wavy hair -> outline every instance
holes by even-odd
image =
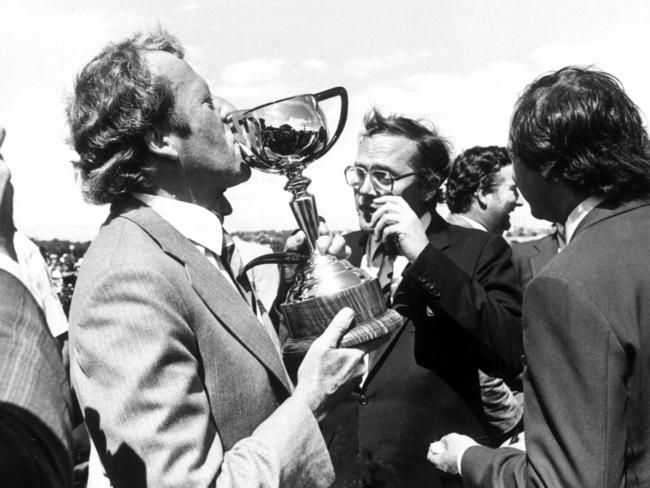
[[[527,87],[516,103],[509,135],[511,152],[527,167],[536,171],[549,167],[550,178],[591,195],[598,195],[614,201],[619,201],[647,196],[650,192],[650,154],[647,135],[638,108],[625,93],[619,80],[610,74],[595,69],[570,66],[540,77]]]
[[[379,134],[384,134],[404,137],[415,142],[417,147],[416,152],[410,161],[422,180],[428,193],[432,195],[430,199],[440,199],[440,185],[448,176],[450,164],[449,149],[450,145],[446,139],[439,135],[434,125],[427,121],[414,120],[403,116],[393,115],[383,116],[378,109],[373,108],[364,117],[362,131],[360,135],[361,139]]]
[[[166,78],[152,75],[143,56],[147,51],[164,51],[183,59],[184,51],[178,40],[162,29],[149,33],[139,33],[119,43],[109,45],[86,65],[78,75],[75,82],[74,91],[67,108],[67,117],[71,132],[71,142],[80,159],[73,163],[82,183],[82,193],[87,201],[97,204],[109,203],[121,199],[133,191],[151,189],[156,169],[149,156],[144,135],[154,126],[176,130],[183,135],[189,131],[186,121],[174,113],[175,101],[174,92]]]
[[[490,193],[495,190],[498,184],[497,176],[501,168],[513,164],[506,147],[490,146],[485,147],[475,146],[458,155],[452,165],[446,188],[446,201],[451,213],[463,213],[469,211],[476,192]]]

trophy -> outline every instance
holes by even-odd
[[[388,308],[377,279],[371,277],[364,271],[354,267],[347,261],[319,253],[316,244],[319,220],[315,199],[307,190],[310,180],[301,173],[308,165],[328,152],[340,136],[347,118],[347,92],[340,86],[319,93],[294,96],[246,110],[232,112],[226,118],[245,160],[250,166],[265,172],[284,175],[288,180],[285,189],[293,195],[290,205],[299,227],[304,233],[310,251],[307,255],[293,252],[275,253],[259,257],[249,263],[247,268],[266,263],[289,263],[298,264],[294,282],[280,308],[286,320],[290,337],[282,348],[285,355],[303,355],[315,338],[319,336],[342,307],[347,306],[354,310],[356,322],[342,339],[341,347],[352,346],[380,338],[399,327],[403,322],[402,315]],[[340,97],[340,115],[335,131],[330,135],[324,114],[318,102]]]

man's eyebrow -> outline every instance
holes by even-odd
[[[382,170],[392,174],[395,174],[395,170],[389,165],[384,164],[380,163],[371,162],[370,164],[370,168],[368,169],[375,170]]]

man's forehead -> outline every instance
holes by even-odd
[[[163,51],[148,51],[143,55],[151,72],[155,76],[162,76],[169,80],[173,87],[186,86],[197,83],[203,80],[191,67],[187,62],[170,53]]]
[[[498,173],[498,178],[500,182],[512,181],[514,176],[513,167],[512,163],[507,165],[502,167],[501,167]]]
[[[359,144],[357,159],[357,163],[362,163],[393,166],[400,164],[410,165],[409,161],[417,149],[416,142],[403,136],[390,135],[386,134],[377,134],[369,137],[363,137]]]

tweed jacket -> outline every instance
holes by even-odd
[[[121,205],[114,205],[110,216],[86,254],[72,302],[70,332],[72,377],[90,434],[104,466],[114,486],[142,487],[275,486],[328,486],[334,478],[330,460],[316,420],[305,405],[290,397],[291,388],[278,352],[268,334],[236,289],[188,240],[150,208],[132,199]]]

